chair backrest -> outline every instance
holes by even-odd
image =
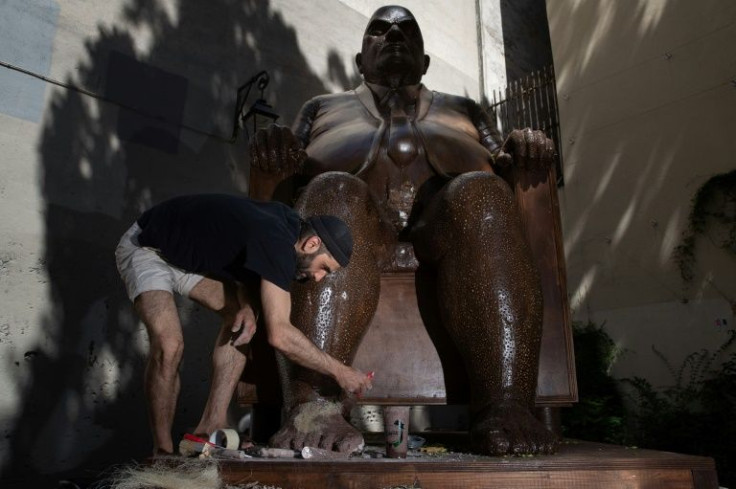
[[[429,315],[422,316],[416,288],[429,285],[426,278],[416,275],[410,263],[399,264],[382,274],[380,299],[377,311],[356,355],[353,365],[366,371],[380,364],[380,383],[360,402],[367,404],[449,404],[467,403],[469,390],[462,360],[442,327]],[[511,169],[503,176],[514,190],[535,260],[542,279],[544,302],[544,320],[537,392],[537,406],[565,406],[577,401],[577,391],[566,288],[566,278],[554,167],[547,171],[523,171]],[[277,403],[279,394],[274,387],[278,385],[274,359],[259,346],[266,341],[258,335],[254,340],[253,355],[238,389],[238,399],[241,404],[253,404],[257,402]],[[264,200],[287,200],[293,194],[296,179],[265,173],[253,168],[250,183],[250,196]],[[394,262],[411,261],[412,250],[404,243],[405,248],[396,250]]]

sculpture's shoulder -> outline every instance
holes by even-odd
[[[360,103],[359,102],[355,89],[343,92],[317,95],[308,100],[304,105],[304,107],[312,107],[318,109],[323,109],[338,106]]]
[[[464,96],[457,95],[436,91],[432,91],[432,107],[433,111],[450,111],[465,115],[472,120],[476,119],[478,114],[481,110],[480,105],[472,99]]]
[[[463,106],[478,105],[474,100],[468,97],[432,90],[433,95],[436,100],[441,100],[446,103],[449,103],[454,105]]]
[[[332,129],[349,124],[353,121],[367,119],[366,113],[354,90],[338,93],[318,95],[308,100],[302,107],[299,114],[292,127],[293,131],[302,142],[305,147],[312,142],[314,138]]]

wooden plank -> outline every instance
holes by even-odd
[[[531,487],[542,489],[570,489],[585,488],[608,489],[694,489],[689,470],[648,471],[644,470],[614,471],[573,471],[541,472],[537,471],[487,474],[466,472],[449,472],[437,473],[417,471],[401,467],[384,472],[370,473],[359,473],[348,471],[324,471],[317,473],[300,470],[252,473],[247,476],[224,475],[229,484],[245,484],[253,482],[283,488],[316,488],[371,489],[400,486],[410,488],[433,489],[483,489],[492,488],[527,489]]]
[[[377,375],[374,387],[362,402],[368,404],[400,404],[404,403],[435,404],[445,404],[447,397],[446,389],[454,389],[452,403],[468,403],[469,387],[462,360],[446,331],[435,327],[435,334],[445,337],[432,339],[420,316],[415,285],[414,273],[384,274],[381,279],[381,293],[376,313],[356,353],[353,365],[360,370],[375,371]],[[435,344],[440,344],[441,355]]]
[[[447,454],[440,457],[421,457],[404,459],[372,459],[352,458],[348,460],[325,461],[309,460],[274,460],[256,459],[244,462],[224,462],[222,468],[224,480],[230,484],[257,482],[283,488],[374,488],[398,486],[429,488],[534,488],[669,489],[718,489],[714,461],[709,458],[583,442],[562,444],[558,453],[550,456],[526,457],[484,457],[467,454]]]
[[[715,470],[693,470],[692,475],[694,484],[693,487],[697,489],[718,489],[719,485],[717,477],[717,474]]]
[[[565,261],[554,167],[541,171],[522,170],[512,167],[502,175],[512,186],[519,207],[531,250],[541,277],[544,302],[543,334],[540,355],[537,401],[538,405],[567,405],[577,401],[577,388],[567,292]]]

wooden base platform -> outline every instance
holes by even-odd
[[[222,477],[228,484],[245,484],[255,482],[284,489],[311,488],[363,489],[404,488],[442,489],[453,488],[547,488],[574,489],[579,488],[614,489],[719,489],[713,460],[709,458],[578,441],[565,441],[555,455],[528,457],[483,457],[460,453],[448,453],[437,456],[424,455],[405,459],[367,458],[354,457],[346,460],[256,459],[245,461],[227,461],[222,464]]]

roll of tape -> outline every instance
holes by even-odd
[[[233,450],[237,450],[240,445],[240,440],[237,431],[233,429],[223,429],[213,432],[208,440],[218,446]]]

